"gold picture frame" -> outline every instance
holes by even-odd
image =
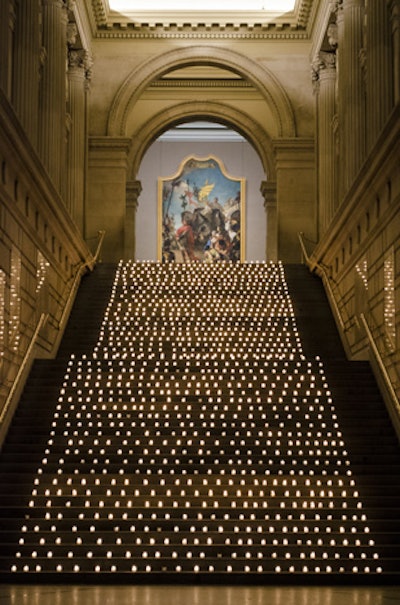
[[[245,240],[245,178],[228,175],[222,161],[216,157],[211,155],[204,158],[189,156],[183,160],[178,170],[173,176],[158,178],[158,260],[165,262],[219,262],[223,261],[244,262]]]

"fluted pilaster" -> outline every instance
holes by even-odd
[[[277,186],[276,182],[262,181],[260,189],[262,195],[264,199],[264,206],[266,214],[266,261],[277,261],[278,257],[278,250],[277,207]]]
[[[372,147],[388,118],[393,105],[392,58],[391,32],[388,6],[386,2],[376,1],[368,2],[366,37],[366,62],[367,122],[367,142],[368,150]]]
[[[13,32],[15,23],[14,0],[1,0],[0,5],[0,86],[7,98],[11,98],[11,90],[13,63],[13,54],[12,50],[13,42]]]
[[[333,216],[336,206],[335,165],[335,144],[334,121],[336,110],[335,94],[336,80],[335,54],[321,53],[318,77],[317,102],[318,159],[318,190],[319,212],[319,235],[323,235]]]
[[[125,259],[135,259],[136,237],[136,214],[138,206],[138,201],[142,188],[141,182],[137,180],[127,182],[126,189],[126,207],[125,230]]]
[[[49,173],[57,189],[61,192],[61,178],[64,168],[66,133],[66,72],[67,50],[66,42],[67,12],[63,0],[43,0],[43,40],[46,56],[43,71],[41,93],[40,142],[39,146],[41,158]]]
[[[394,103],[400,103],[400,0],[388,0],[388,3],[390,11],[390,15],[392,38],[393,71],[393,89]]]
[[[12,95],[14,107],[24,128],[32,143],[36,148],[37,144],[39,105],[40,52],[41,43],[40,38],[40,25],[39,21],[40,9],[40,0],[18,0],[16,4],[16,15],[13,78],[13,90]]]
[[[339,194],[341,199],[347,192],[358,172],[365,157],[365,88],[362,68],[360,58],[360,54],[363,47],[363,30],[364,8],[363,0],[343,0],[343,4],[338,9],[338,61],[339,83],[338,91],[339,135],[340,189]]]
[[[68,145],[68,183],[66,205],[71,215],[83,234],[84,228],[84,201],[85,179],[86,156],[85,152],[86,148],[86,77],[82,54],[75,52],[71,52],[69,58],[68,83],[68,104],[71,122]]]

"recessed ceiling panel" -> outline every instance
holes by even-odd
[[[283,13],[293,11],[295,6],[295,0],[220,0],[216,2],[212,0],[202,0],[201,5],[201,11],[262,11]],[[177,10],[186,12],[191,11],[199,11],[199,6],[194,3],[187,0],[109,0],[110,9],[119,12],[152,11],[173,11]]]

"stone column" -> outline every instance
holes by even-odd
[[[352,184],[365,158],[365,88],[360,56],[363,46],[363,33],[364,5],[363,0],[344,0],[338,9],[338,95],[339,135],[340,189],[339,194],[341,200]]]
[[[123,137],[108,137],[90,137],[89,142],[87,197],[85,208],[86,239],[92,239],[101,229],[106,231],[103,248],[102,257],[105,262],[115,262],[124,257],[125,251],[127,175],[128,157],[131,139]]]
[[[266,260],[276,262],[278,258],[277,221],[277,202],[276,200],[277,186],[276,182],[262,181],[260,189],[261,193],[264,199],[264,206],[266,214]]]
[[[13,105],[25,131],[28,135],[33,146],[37,146],[39,102],[40,54],[41,50],[40,29],[39,19],[40,15],[40,4],[38,0],[18,0],[17,5],[14,52],[13,85],[12,99]]]
[[[142,186],[140,181],[136,180],[127,182],[126,191],[126,208],[125,231],[125,259],[135,259],[136,228],[136,213],[138,206],[138,199],[142,190]]]
[[[15,19],[14,4],[13,0],[1,0],[0,5],[0,87],[8,99],[11,100],[11,89],[13,65],[13,34],[15,23]]]
[[[276,159],[277,191],[277,255],[280,261],[298,263],[301,256],[298,233],[303,232],[309,240],[316,241],[317,237],[317,212],[315,184],[316,180],[316,174],[314,139],[301,137],[290,139],[279,139],[274,141],[274,146]]]
[[[326,230],[334,214],[336,208],[335,165],[335,145],[334,118],[336,111],[335,91],[336,87],[336,53],[321,52],[319,56],[318,79],[316,87],[317,103],[318,162],[318,206],[319,214],[318,218],[319,238]]]
[[[71,121],[68,144],[68,177],[66,203],[68,209],[72,217],[83,234],[84,228],[84,204],[85,182],[86,136],[86,76],[83,51],[70,51],[69,56],[68,83],[68,105]]]
[[[43,42],[46,55],[43,70],[41,86],[41,109],[39,149],[41,158],[57,190],[61,192],[61,182],[64,177],[62,173],[64,169],[66,132],[66,75],[67,53],[66,37],[67,21],[67,11],[63,0],[42,0],[43,6]]]
[[[391,31],[388,6],[386,2],[378,1],[369,1],[367,9],[366,34],[366,83],[367,105],[367,146],[369,151],[376,141],[393,107],[392,56]]]
[[[390,10],[390,14],[392,34],[392,43],[393,65],[393,89],[394,103],[397,104],[400,100],[400,0],[388,0]]]

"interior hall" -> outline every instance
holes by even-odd
[[[400,351],[400,0],[263,0],[193,3],[132,0],[1,0],[0,15],[0,603],[23,605],[110,603],[160,604],[383,605],[400,602]]]

